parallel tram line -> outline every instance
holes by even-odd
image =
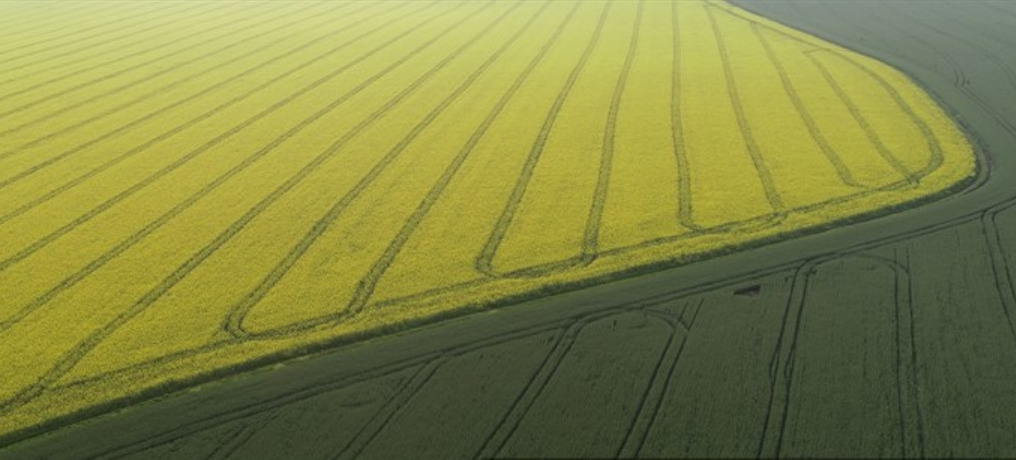
[[[599,171],[596,181],[596,186],[592,196],[592,205],[589,209],[589,215],[586,221],[585,233],[582,238],[582,256],[583,266],[592,263],[599,251],[599,226],[604,218],[604,208],[607,204],[607,196],[611,183],[611,173],[614,169],[614,148],[618,135],[618,114],[621,110],[621,104],[632,68],[632,63],[638,50],[638,43],[642,28],[642,15],[645,8],[645,0],[639,0],[627,53],[621,68],[621,73],[614,88],[614,94],[611,98],[611,107],[607,117],[607,125],[604,129],[604,137],[599,164]]]
[[[577,10],[580,3],[575,4],[564,21],[559,25],[550,39],[517,78],[475,131],[397,234],[382,254],[358,283],[354,296],[342,311],[325,315],[274,331],[252,334],[242,326],[247,315],[286,274],[316,241],[341,215],[342,211],[366,189],[387,166],[393,162],[412,141],[474,83],[505,52],[528,30],[550,3],[545,1],[540,9],[507,41],[493,53],[447,97],[426,116],[355,186],[322,217],[278,265],[239,303],[231,307],[223,328],[234,336],[247,337],[266,335],[291,334],[356,315],[365,308],[378,282],[433,205],[438,199],[489,127],[556,41]]]
[[[38,6],[41,2],[33,2],[36,9],[32,14],[22,12],[6,16],[9,20],[3,26],[8,33],[0,35],[0,40],[5,40],[9,37],[27,33],[37,37],[47,32],[53,32],[53,30],[44,31],[40,30],[68,21],[68,17],[74,14],[78,14],[82,9],[89,9],[88,14],[103,13],[104,9],[92,10],[88,2],[76,2],[73,7],[68,7],[66,2],[45,2],[45,6]],[[6,29],[12,26],[19,26],[14,29]]]
[[[205,460],[225,460],[230,458],[262,429],[277,418],[280,413],[276,411],[265,414],[260,414],[251,421],[246,424],[229,435],[225,442],[219,444]]]
[[[174,278],[165,281],[167,291],[237,234],[244,226],[294,187],[328,159],[337,154],[344,145],[386,113],[399,104],[431,77],[493,28],[492,24],[433,67],[426,73],[391,99],[386,104],[366,118],[335,142],[324,152],[252,208],[242,217],[219,235],[184,266],[174,274]],[[408,145],[444,108],[469,85],[463,85],[453,97],[447,98],[377,164],[337,203],[330,209],[327,215],[316,223],[287,256],[268,276],[256,290],[247,296],[241,304],[232,309],[222,328],[235,336],[245,338],[261,338],[263,334],[251,334],[241,328],[242,320],[247,311],[277,282],[327,228],[329,220],[335,220],[344,208],[358,196]],[[285,328],[281,331],[272,331],[264,335],[290,334],[317,327],[325,323],[337,320],[330,315]],[[516,3],[512,8],[506,11],[495,20],[495,24],[500,22],[523,3]],[[420,48],[421,50],[441,37],[437,37]],[[339,313],[340,318],[355,312]],[[480,73],[476,73],[468,82],[472,82]],[[493,62],[488,60],[486,66]]]
[[[926,39],[901,31],[901,34],[928,48],[932,52],[938,55],[960,76],[956,85],[961,92],[984,110],[1003,129],[1016,136],[1016,127],[1005,115],[985,101],[983,97],[971,90],[963,66],[955,61],[954,57]],[[952,42],[964,45],[988,59],[1005,75],[1010,84],[1016,86],[1016,73],[1011,66],[1001,59],[987,47],[977,45],[965,37],[948,32],[932,25],[925,25],[928,29]],[[914,14],[906,14],[887,4],[888,10],[912,21],[920,21]],[[973,27],[984,36],[991,38],[994,42],[1007,46],[1001,41],[992,35],[986,34],[977,27]]]
[[[241,424],[246,418],[257,417],[274,410],[280,412],[289,404],[299,403],[332,391],[339,391],[369,381],[390,378],[401,373],[417,374],[426,365],[439,357],[428,355],[397,362],[380,368],[369,370],[357,375],[320,385],[279,395],[270,403],[256,403],[242,408],[232,413],[201,419],[158,436],[137,442],[122,445],[98,454],[94,459],[108,459],[137,458],[138,454],[176,442],[201,431],[233,424]],[[236,430],[242,431],[243,427]]]
[[[356,302],[364,304],[372,297],[375,288],[403,247],[415,231],[455,177],[458,171],[490,127],[499,116],[504,108],[557,41],[566,27],[571,21],[580,4],[576,2],[566,18],[555,30],[554,34],[531,61],[479,126],[438,181],[428,192],[424,199],[403,226],[382,255],[375,262],[357,287]]]
[[[92,139],[65,150],[0,181],[0,190],[10,186],[102,142],[129,132],[137,126],[160,116],[173,109],[199,99],[287,56],[284,54],[267,60],[260,61],[252,67],[190,95],[175,100],[171,103],[125,123]],[[234,63],[259,54],[277,45],[277,41],[273,41],[258,48],[217,63],[213,69],[205,69],[118,105],[37,138],[10,151],[14,153],[41,144],[131,107],[145,102],[164,93],[170,89],[203,76],[208,72],[223,68],[227,68]],[[315,16],[311,18],[303,18],[292,21],[258,34],[258,38],[282,30],[288,30],[305,21],[320,18]],[[5,131],[0,136],[9,132],[15,131],[29,125],[47,121],[45,117],[36,119]],[[334,34],[327,34],[309,43],[315,43]],[[293,36],[298,36],[298,31],[279,39],[281,40]],[[216,112],[232,104],[221,104]],[[10,217],[0,217],[0,225]],[[349,3],[338,5],[336,10],[340,10]],[[305,48],[302,46],[290,51],[295,52]],[[329,10],[320,13],[333,12]]]
[[[1016,11],[1000,6],[1000,4],[1007,4],[1012,5],[1007,2],[994,2],[986,1],[982,3],[996,11],[1012,18],[1016,19]]]
[[[842,251],[798,260],[785,264],[751,271],[712,282],[639,300],[625,305],[623,309],[643,308],[650,309],[654,306],[670,303],[708,292],[787,271],[800,272],[802,263],[826,258],[831,255],[843,256],[893,243],[900,243],[915,237],[951,228],[977,220],[984,211],[978,211],[940,224],[920,228],[913,232],[906,232],[846,248]],[[136,366],[102,374],[59,387],[64,390],[83,385],[91,385],[113,377],[120,378],[131,370],[146,369],[150,370],[173,361],[189,358],[241,342],[235,341],[219,341],[208,346],[176,353],[172,358],[157,358]],[[535,328],[511,331],[480,342],[471,342],[448,352],[460,354],[493,343],[502,343],[517,335],[526,336],[564,326],[569,323],[554,322]],[[276,399],[251,406],[245,406],[235,411],[205,419],[200,422],[201,426],[219,426],[230,421],[234,421],[253,413],[258,413],[286,404]],[[411,357],[385,367],[371,370],[349,377],[342,381],[343,385],[361,381],[387,368],[389,373],[395,364],[401,369],[433,359],[427,356]],[[160,442],[165,443],[196,432],[192,427],[186,427],[160,436]],[[333,389],[337,385],[328,385],[320,388],[311,388],[298,393],[301,399],[306,397]],[[138,442],[118,448],[103,455],[117,455],[143,448]],[[917,433],[919,445],[923,452],[923,436],[921,408],[918,403]],[[909,328],[910,338],[911,361],[916,367],[916,357],[913,353],[914,328]],[[909,272],[909,253],[901,269],[904,274]],[[908,280],[906,297],[912,299],[912,285]],[[1011,206],[1016,199],[1002,201],[998,206]],[[909,324],[913,324],[913,309],[909,308]],[[570,317],[580,320],[588,315]],[[911,379],[916,379],[916,374],[910,373]],[[293,399],[288,395],[284,401]],[[921,388],[914,386],[918,393]],[[916,385],[916,380],[912,380],[912,385]]]
[[[735,78],[725,40],[714,15],[711,5],[707,5],[705,8],[720,55],[727,88],[727,93],[748,152],[754,165],[759,179],[763,187],[767,200],[776,216],[785,215],[786,211],[785,206],[776,188],[771,172],[767,166],[752,132],[751,126],[743,107],[739,94],[737,82]]]
[[[0,86],[15,82],[29,80],[37,76],[47,76],[52,74],[55,70],[83,62],[91,64],[87,67],[68,70],[67,74],[53,77],[3,95],[3,97],[14,97],[62,80],[75,77],[83,73],[96,69],[100,69],[155,50],[176,44],[174,40],[155,46],[128,53],[117,52],[113,58],[107,61],[96,62],[96,55],[81,55],[81,50],[71,50],[59,55],[49,56],[37,62],[24,64],[19,66],[5,68],[3,72],[11,72],[42,63],[53,64],[25,74],[8,78],[0,82]],[[200,29],[200,33],[217,30],[221,25],[223,17],[208,15],[209,11],[202,10],[190,16],[184,16],[175,21],[159,26],[174,26],[180,21],[186,21],[195,16],[205,18],[200,21],[186,22],[187,27],[192,27],[209,22],[214,23],[215,27]],[[132,35],[108,41],[110,43],[124,39],[131,39],[136,38]],[[229,3],[223,3],[220,7],[211,11],[228,9]],[[96,54],[100,56],[109,54],[100,48]],[[76,56],[71,60],[57,60],[66,56]],[[235,15],[235,11],[229,10],[225,16],[227,17]],[[97,47],[108,43],[104,42],[95,46]],[[150,32],[153,28],[148,28],[145,32]]]
[[[930,157],[927,165],[918,171],[910,171],[904,167],[906,185],[912,186],[923,178],[940,168],[944,159],[944,155],[938,139],[924,120],[915,113],[913,108],[886,79],[855,59],[833,50],[824,48],[815,48],[814,51],[804,53],[815,62],[821,71],[823,67],[819,59],[815,58],[812,54],[819,53],[829,54],[862,71],[886,91],[893,103],[902,110],[921,133],[927,143],[930,153]],[[783,30],[762,24],[758,26],[805,45],[814,47],[816,45]],[[867,126],[871,129],[855,104],[851,101],[848,108],[862,126]],[[750,22],[758,23],[751,18],[736,10],[711,5],[712,8],[719,8],[728,13]],[[902,166],[898,159],[886,148],[879,153],[888,155],[885,160],[891,164],[896,163]],[[825,71],[831,76],[827,80],[835,91],[842,91],[846,95],[826,67]],[[877,136],[871,140],[878,147]],[[840,100],[850,101],[849,97]]]
[[[904,440],[902,458],[926,458],[925,451],[924,419],[917,373],[918,365],[915,337],[914,306],[912,289],[913,285],[909,255],[909,249],[905,249],[903,258],[894,246],[892,262],[895,274],[896,320],[895,336],[897,345],[896,350],[897,384],[900,401],[898,415],[900,421],[901,437]],[[918,449],[912,449],[915,444]]]
[[[463,148],[462,152],[470,151],[497,117],[500,112],[523,83],[527,77],[545,56],[564,30],[567,25],[573,18],[581,3],[576,1],[565,20],[560,24],[553,37],[542,47],[540,52],[530,63],[522,75],[518,77],[512,87],[501,99],[489,115],[470,139],[468,144]],[[170,361],[206,352],[214,348],[219,348],[243,342],[235,338],[223,341],[216,342],[199,350],[189,350],[169,359]],[[445,181],[450,179],[446,173],[432,191],[433,195],[427,197],[436,199],[446,185]],[[421,211],[427,209],[434,203],[429,201],[425,201],[413,217],[426,211]],[[414,228],[419,222],[412,219],[406,222],[407,228]],[[453,162],[448,171],[457,170],[458,166]],[[168,362],[163,359],[158,362]],[[459,161],[458,156],[454,162]]]
[[[908,321],[909,342],[908,346],[910,353],[908,362],[909,366],[909,384],[913,391],[913,397],[914,401],[912,405],[916,421],[914,429],[919,450],[919,458],[926,458],[925,447],[926,443],[924,410],[921,402],[922,398],[921,389],[918,380],[918,363],[914,306],[913,283],[910,259],[910,252],[908,247],[905,251],[905,264],[902,272],[906,274],[905,296]]]
[[[53,111],[13,126],[8,127],[0,133],[1,137],[39,123],[44,123],[53,117],[62,115],[78,108],[87,106],[108,96],[115,96],[121,92],[163,75],[178,71],[180,66],[185,66],[244,44],[248,38],[237,40],[191,59],[125,84],[88,97],[72,104],[60,105]],[[153,63],[157,63],[170,55],[165,55],[134,66],[91,79],[13,108],[1,114],[0,118],[15,114],[60,97],[95,84],[114,79],[120,75]],[[51,134],[33,140],[0,153],[0,160],[23,153],[28,149],[49,140],[55,135]],[[173,51],[171,56],[207,45],[209,41],[224,38],[232,38],[236,31],[228,31],[213,38]],[[146,94],[142,99],[151,97],[180,83],[171,83]],[[246,21],[274,13],[280,8],[262,12],[252,17],[246,17],[240,21]],[[276,18],[269,17],[263,21],[251,25],[258,26],[272,22]],[[253,37],[258,37],[265,34],[258,34]],[[214,70],[218,65],[209,70]]]
[[[49,43],[71,37],[126,21],[130,21],[140,17],[151,16],[156,20],[159,16],[152,13],[159,13],[176,5],[172,2],[168,2],[168,6],[163,8],[158,8],[154,10],[150,9],[145,2],[133,2],[137,5],[141,5],[141,14],[135,14],[124,17],[116,17],[110,22],[99,24],[89,27],[77,29],[65,34],[52,37],[36,42],[2,50],[0,50],[0,56],[35,46]],[[57,45],[41,50],[31,50],[24,54],[4,59],[0,59],[0,64],[5,64],[29,56],[66,46],[66,43],[58,43]],[[105,35],[120,30],[117,28],[80,38],[76,38],[73,42],[78,42]],[[205,5],[194,3],[198,6],[193,6],[190,8],[199,8]],[[138,10],[132,9],[127,12],[135,12]]]
[[[582,54],[576,63],[546,116],[540,131],[531,147],[518,179],[482,250],[475,260],[474,265],[477,271],[490,277],[504,276],[494,269],[493,260],[502,242],[523,198],[544,150],[545,145],[555,122],[576,81],[583,70],[591,55],[598,45],[606,19],[613,3],[607,3],[602,10],[596,28]],[[564,262],[564,268],[580,264],[582,260],[569,260]]]
[[[195,254],[154,288],[104,326],[93,332],[65,354],[33,384],[23,388],[7,399],[0,402],[0,415],[6,414],[30,402],[65,375],[106,338],[132,319],[143,312],[240,230],[261,211],[284,194],[325,160],[326,156],[320,156],[311,164],[301,170],[302,177],[296,175],[246,213],[242,219],[235,222],[211,243]],[[486,11],[493,3],[487,2],[484,6],[464,16],[453,24],[412,51],[406,56],[378,74],[378,78],[397,67],[480,13]],[[76,276],[80,279],[114,258],[138,241],[152,232],[168,219],[161,218],[92,264]],[[438,14],[404,32],[403,35],[442,15]],[[336,108],[340,103],[331,103],[321,114]],[[210,186],[216,186],[224,182],[227,176],[223,176]],[[181,204],[189,206],[197,198]],[[446,8],[443,14],[451,12],[454,8]],[[371,84],[372,80],[362,84],[361,88]],[[162,217],[175,215],[171,212]],[[289,137],[285,135],[278,143]]]
[[[871,260],[892,270],[894,283],[894,303],[893,307],[895,320],[894,328],[896,351],[896,357],[893,368],[893,378],[897,382],[896,397],[899,413],[902,414],[907,404],[904,397],[904,377],[901,370],[901,343],[899,331],[899,310],[904,291],[900,283],[902,278],[906,278],[906,282],[910,283],[909,264],[903,265],[897,260],[868,255],[857,251],[849,253],[834,253],[826,256],[809,259],[800,269],[795,276],[795,285],[800,281],[800,289],[792,289],[787,303],[794,303],[796,312],[791,316],[785,316],[777,346],[774,350],[774,361],[770,361],[770,397],[766,421],[763,428],[759,446],[759,457],[780,457],[788,421],[794,401],[793,394],[794,372],[797,360],[796,356],[801,327],[804,322],[805,311],[809,304],[807,299],[814,277],[824,264],[848,258],[855,258]],[[901,448],[906,444],[907,430],[902,415],[898,422],[901,438]],[[788,322],[793,322],[793,328],[789,335],[783,334]],[[923,435],[918,431],[918,440],[923,448]],[[786,343],[789,347],[786,352],[780,352]],[[914,377],[913,368],[908,368]]]
[[[159,217],[134,234],[28,304],[12,317],[0,322],[0,333],[98,269],[149,235],[236,175],[272,151],[288,139],[331,111],[413,56],[409,54],[384,70],[376,74],[314,114],[296,125],[250,156]],[[416,24],[345,65],[276,103],[182,157],[176,162],[119,194],[16,254],[0,262],[0,272],[23,260],[85,222],[92,219],[139,190],[154,182],[199,154],[205,152],[227,139],[241,132],[255,122],[270,115],[283,106],[341,74],[355,65],[441,16],[438,14]]]
[[[772,216],[759,217],[733,221],[722,225],[706,228],[683,234],[664,236],[636,243],[601,251],[599,256],[613,256],[673,243],[695,237],[712,234],[741,230],[745,228],[756,228],[769,222],[771,224]],[[385,300],[376,304],[374,308],[394,308],[410,302],[418,302],[453,292],[471,289],[493,282],[491,278],[484,276],[467,281],[441,287],[428,289],[404,296]],[[805,213],[814,211],[830,205],[837,205],[853,200],[872,196],[879,193],[899,190],[902,185],[906,185],[905,180],[876,188],[867,189],[854,194],[839,197],[808,205],[796,207],[788,209],[788,213]],[[671,267],[685,265],[679,261],[663,261],[660,266]],[[972,187],[978,187],[980,183],[975,183]]]
[[[56,38],[46,34],[66,33],[70,22],[83,20],[114,19],[117,13],[130,13],[137,10],[123,9],[124,5],[118,5],[113,2],[108,2],[102,7],[98,7],[99,3],[90,4],[86,2],[21,2],[22,5],[31,3],[36,9],[35,16],[29,15],[25,16],[23,11],[18,14],[3,15],[3,19],[10,19],[11,28],[3,28],[4,34],[0,34],[0,39],[19,36],[21,42],[36,40],[35,44],[47,40]],[[18,3],[10,1],[2,3],[13,6]],[[105,24],[91,24],[90,27],[101,27]],[[18,41],[10,41],[9,45],[18,44]],[[32,46],[23,43],[18,46]],[[48,4],[48,8],[39,6]],[[19,21],[24,17],[27,21]],[[49,30],[40,30],[47,27]]]
[[[820,254],[812,258],[801,259],[778,265],[737,274],[723,279],[641,299],[630,304],[631,307],[648,307],[676,301],[763,277],[786,272],[798,273],[802,264],[817,259],[825,259],[831,256],[853,253],[907,240],[919,236],[933,233],[975,221],[981,217],[983,211],[975,211],[939,224],[920,228],[915,231],[897,234],[849,247],[835,253]],[[176,352],[172,354],[148,360],[128,367],[110,371],[62,385],[57,388],[66,390],[85,385],[92,385],[110,378],[121,378],[131,372],[141,370],[150,371],[165,365],[216,351],[225,347],[243,344],[243,340],[232,338],[212,342],[202,346]],[[442,289],[426,291],[422,296],[418,294],[383,302],[384,307],[394,307],[408,300],[418,301],[425,297],[476,286],[490,282],[484,278],[477,279]],[[1003,201],[1001,204],[1015,205],[1016,198]],[[670,237],[667,242],[674,240]]]
[[[675,238],[662,238],[660,240],[649,242],[653,244],[658,244],[675,240]],[[625,248],[621,248],[624,249],[633,249],[633,247],[627,247]],[[719,230],[726,230],[726,228],[722,229],[716,229]],[[612,253],[617,251],[610,251]]]
[[[757,228],[761,225],[771,224],[772,216],[763,216],[734,221],[718,226],[706,228],[683,234],[663,236],[636,243],[600,251],[599,256],[616,256],[634,251],[643,250],[706,235],[742,230],[746,228]],[[497,281],[485,276],[481,276],[470,280],[450,285],[425,290],[404,296],[385,300],[376,304],[374,308],[395,308],[408,303],[422,301],[453,292],[476,288]],[[853,200],[872,196],[879,193],[899,190],[902,184],[907,184],[903,181],[861,191],[851,195],[847,195],[812,204],[788,209],[787,213],[805,213],[814,211],[830,205],[837,205]],[[659,267],[673,267],[683,265],[688,262],[671,260],[660,262]]]
[[[810,258],[796,260],[780,265],[757,269],[734,275],[723,279],[649,297],[627,304],[626,309],[648,307],[670,303],[767,276],[790,271],[800,273],[801,264],[818,259],[824,259],[830,256],[848,254],[889,244],[902,242],[915,237],[936,232],[974,221],[982,214],[980,210],[942,223],[920,228],[915,231],[892,235],[846,248],[836,253],[823,254]],[[230,346],[241,345],[244,341],[236,339],[226,339],[152,359],[123,368],[102,373],[56,387],[55,390],[67,391],[78,387],[97,384],[111,378],[121,378],[134,372],[155,370],[162,366],[214,352]],[[214,418],[218,420],[235,420],[249,413],[246,407],[240,411],[228,413],[225,419],[221,416]],[[554,322],[532,330],[536,332],[551,330],[556,327],[567,326]],[[262,364],[275,362],[279,359],[268,358],[258,362]],[[166,438],[166,442],[184,435],[174,431],[171,438]],[[1016,203],[1016,198],[1003,201],[1000,205]],[[118,448],[117,452],[137,447],[134,443],[130,447]],[[278,407],[281,403],[273,403],[267,407]],[[355,382],[368,373],[354,377]],[[180,433],[190,433],[193,431],[185,430]],[[524,333],[514,329],[513,333]],[[583,318],[575,315],[574,319]],[[337,344],[349,343],[341,341]],[[414,362],[420,362],[418,357]]]
[[[587,326],[614,316],[632,312],[640,312],[665,324],[675,332],[678,322],[673,318],[648,309],[664,302],[635,302],[621,305],[616,308],[572,317],[560,326],[567,326],[555,336],[553,346],[543,358],[503,415],[486,437],[483,444],[473,458],[482,459],[499,457],[506,446],[548,386],[556,377],[561,364],[568,356],[577,340]],[[664,357],[673,357],[675,363],[679,356],[672,356],[673,333],[670,338],[661,348],[657,366],[661,365]],[[658,385],[651,378],[646,384],[647,388],[644,394],[648,394],[649,388]],[[636,424],[634,419],[629,425],[629,431]],[[636,413],[632,418],[638,418],[640,414]]]
[[[0,9],[0,26],[11,33],[4,34],[0,34],[0,39],[23,32],[29,32],[34,28],[46,23],[46,19],[53,19],[52,13],[55,8],[62,5],[55,2],[36,2],[17,4],[7,2],[6,9]],[[12,31],[7,28],[12,26],[20,26],[24,30],[16,30]],[[14,10],[15,7],[25,7],[26,5],[33,10]],[[76,6],[80,9],[82,6],[79,2]]]
[[[879,154],[896,172],[906,180],[912,183],[916,182],[914,175],[888,148],[868,122],[852,99],[837,81],[825,64],[815,57],[814,52],[805,53],[809,59],[820,71],[826,81],[836,94],[839,99],[849,111],[851,116],[861,129]]]
[[[481,254],[482,262],[477,264],[479,271],[489,276],[518,277],[535,277],[544,276],[560,270],[566,270],[589,265],[599,256],[598,238],[602,215],[609,183],[614,140],[616,133],[616,120],[626,83],[637,48],[642,15],[642,4],[640,2],[628,50],[613,96],[604,136],[600,169],[593,200],[583,237],[582,251],[579,256],[516,270],[508,273],[495,274],[491,266],[492,255],[488,252],[491,246],[485,247],[485,252]],[[685,193],[679,193],[680,202],[687,206],[686,211],[679,211],[679,219],[682,224],[697,231],[705,230],[691,222],[690,189]],[[678,158],[678,169],[687,172],[687,161],[683,154],[683,140],[675,133],[675,154]],[[679,101],[675,95],[673,110],[675,114],[674,123],[681,123],[676,113],[679,109]],[[679,80],[675,78],[674,94],[679,93]],[[679,180],[679,189],[687,186],[688,180]],[[508,225],[498,225],[496,229],[506,229]],[[676,23],[676,4],[672,11]],[[675,67],[679,61],[675,54]],[[675,76],[678,69],[674,68]],[[528,181],[524,175],[523,180]]]
[[[677,327],[668,340],[667,344],[662,352],[649,384],[640,401],[638,412],[632,421],[626,434],[624,442],[618,447],[616,458],[633,458],[639,456],[652,427],[656,422],[679,367],[686,345],[705,298],[700,298],[695,307],[690,307],[692,300],[688,301],[676,322],[684,330],[683,337],[679,340],[675,339]],[[694,310],[689,319],[683,319],[690,308]],[[645,312],[653,312],[652,308],[646,307]]]
[[[215,348],[216,347],[221,347],[232,344],[238,344],[242,342],[234,340],[229,340],[215,343],[211,347],[207,346],[193,350],[189,350],[185,352],[177,353],[173,358],[161,359],[155,360],[159,363],[167,363],[172,361],[177,358],[190,357],[202,352],[206,352]],[[898,238],[911,237],[914,235],[908,234],[902,236],[898,235],[894,235],[893,238]],[[880,242],[889,241],[890,240],[881,239]],[[728,280],[723,281],[728,283],[732,281]],[[956,223],[951,221],[950,225]],[[921,230],[924,231],[933,231],[931,230]],[[716,287],[712,285],[709,287]],[[856,249],[855,247],[850,250]]]
[[[995,287],[998,294],[1002,312],[1005,317],[1011,337],[1016,345],[1016,326],[1014,326],[1014,315],[1016,315],[1016,288],[1013,284],[1013,278],[1007,253],[1001,231],[996,220],[998,214],[1011,206],[1007,204],[1002,206],[985,209],[982,213],[980,220],[980,230],[982,234],[990,261]]]
[[[60,186],[0,217],[0,227],[14,218],[52,199],[129,158],[140,153],[198,123],[211,117],[259,92],[341,50],[388,25],[382,24],[336,46],[292,68],[265,81],[254,88],[235,97],[141,144],[134,147]],[[204,89],[200,92],[125,125],[132,126],[157,116],[181,104],[208,94],[274,63],[289,58],[292,54],[303,50],[335,35],[347,32],[350,29],[337,29],[331,33],[320,36],[274,57],[261,61],[256,65],[223,81]],[[384,10],[362,18],[355,18],[358,25],[387,14],[409,4],[404,2],[392,10]],[[72,150],[84,149],[113,135],[108,133],[74,148]],[[180,158],[194,158],[190,153]],[[406,16],[399,16],[391,20],[401,20]],[[293,97],[286,97],[283,101],[291,101]],[[0,263],[1,272],[4,264]],[[355,12],[360,14],[363,9]]]
[[[936,135],[922,118],[915,113],[913,108],[900,94],[898,90],[881,76],[869,68],[839,53],[832,53],[865,73],[875,81],[886,91],[897,106],[902,109],[910,120],[920,131],[928,146],[930,157],[926,166],[912,173],[917,181],[940,168],[944,160],[944,154]]]
[[[687,229],[694,230],[701,230],[700,226],[695,224],[693,215],[690,166],[686,149],[682,117],[681,86],[681,48],[683,44],[680,35],[678,5],[680,0],[672,0],[671,5],[672,32],[673,36],[672,47],[672,63],[671,70],[672,74],[671,89],[671,124],[672,140],[677,169],[677,188],[678,208],[677,212],[678,222]]]
[[[772,216],[764,216],[730,222],[722,225],[706,228],[683,234],[663,236],[641,242],[600,251],[600,256],[616,256],[634,251],[643,250],[688,239],[705,235],[742,230],[746,228],[756,228],[772,221]],[[410,302],[418,302],[453,292],[471,289],[493,282],[491,278],[484,276],[467,281],[441,287],[424,290],[416,293],[385,300],[377,304],[375,308],[394,308]],[[903,181],[875,188],[864,190],[851,195],[847,195],[812,204],[788,209],[787,213],[805,213],[814,211],[830,205],[837,205],[853,200],[872,196],[879,193],[899,190],[907,182]],[[671,260],[661,262],[659,266],[666,267],[683,266],[685,262]],[[975,182],[974,187],[980,186]]]
[[[769,41],[761,31],[757,23],[752,22],[751,28],[757,40],[762,44],[767,56],[779,75],[783,89],[793,104],[799,116],[804,123],[810,135],[816,143],[827,160],[834,169],[842,182],[848,186],[863,187],[853,176],[839,154],[828,142],[802,100],[781,61]]]
[[[591,322],[607,315],[591,315],[573,322],[561,333],[555,338],[553,347],[544,357],[539,366],[531,375],[528,381],[512,402],[508,409],[488,435],[480,449],[475,455],[476,459],[497,457],[519,426],[527,413],[556,373],[560,364],[569,352],[582,329]]]
[[[352,460],[358,457],[364,448],[368,446],[385,427],[430,381],[437,372],[449,359],[444,356],[440,356],[425,364],[408,379],[404,383],[379,411],[364,424],[356,435],[337,453],[330,458],[336,460]]]
[[[651,309],[644,309],[644,314],[648,317],[654,318],[667,324],[670,330],[666,341],[659,351],[659,355],[642,391],[624,434],[614,453],[614,458],[635,458],[642,446],[650,428],[655,420],[655,416],[665,396],[667,376],[681,356],[687,337],[687,330],[673,315],[663,314]],[[680,340],[674,339],[680,329],[685,329],[683,336]]]
[[[152,448],[174,442],[201,430],[226,425],[250,416],[281,408],[295,402],[304,401],[328,392],[350,387],[373,379],[384,378],[400,372],[415,373],[430,363],[459,357],[484,348],[496,346],[545,334],[552,340],[559,340],[564,328],[576,320],[570,319],[532,327],[515,329],[440,350],[411,357],[328,382],[322,385],[289,392],[275,397],[269,401],[250,404],[230,413],[204,418],[149,440],[123,445],[100,454],[98,458],[119,458]],[[216,343],[216,347],[220,348],[240,342],[233,340]],[[90,380],[82,384],[90,384],[96,382]]]
[[[67,95],[96,84],[112,80],[118,77],[153,64],[163,62],[169,58],[186,53],[192,50],[207,47],[209,42],[225,38],[233,38],[237,35],[235,30],[227,30],[222,33],[204,40],[153,58],[110,73],[78,83],[72,86],[0,112],[0,119],[25,111],[44,103]],[[181,62],[175,62],[173,66],[162,69],[114,88],[91,95],[80,101],[65,106],[40,118],[52,117],[89,104],[108,96],[117,94],[163,75],[179,72],[179,68],[210,57],[246,43],[246,38],[233,41],[226,45],[187,59]],[[266,15],[270,16],[263,21],[247,25],[250,27],[268,23],[277,20],[278,16],[270,17],[273,12],[285,8],[286,3],[281,6],[256,14],[253,18],[262,17]],[[0,159],[6,158],[19,152],[18,148],[4,153],[0,153]],[[248,17],[244,21],[252,19]]]
[[[630,38],[628,50],[623,62],[620,74],[616,82],[610,105],[602,142],[600,165],[592,203],[583,237],[581,260],[583,265],[587,265],[593,262],[599,253],[599,234],[608,193],[611,173],[613,169],[615,144],[617,135],[617,120],[634,58],[637,53],[645,4],[645,0],[639,0]]]
[[[801,320],[801,313],[805,306],[810,277],[814,274],[815,268],[824,262],[835,259],[838,255],[829,255],[803,261],[794,272],[785,304],[780,328],[778,332],[768,366],[769,391],[764,420],[760,428],[756,458],[778,457],[781,449],[786,421],[788,400],[791,390],[793,364]]]

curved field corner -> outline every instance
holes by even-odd
[[[0,49],[0,394],[0,438],[55,419],[123,403],[171,387],[317,348],[651,268],[678,264],[895,209],[954,189],[975,176],[974,149],[941,108],[906,76],[884,64],[730,6],[707,1],[553,2],[109,2],[56,4],[3,3]]]

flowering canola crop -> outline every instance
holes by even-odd
[[[950,189],[975,175],[973,147],[941,108],[906,76],[884,64],[717,1],[476,1],[164,2],[6,2],[0,9],[0,436],[258,363],[612,276],[655,264],[677,264],[903,205]]]

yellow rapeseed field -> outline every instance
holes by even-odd
[[[111,407],[168,387],[331,343],[343,342],[658,263],[684,263],[709,254],[907,203],[946,190],[973,176],[976,162],[966,138],[935,102],[905,76],[886,65],[716,1],[666,1],[438,1],[122,2],[98,0],[87,2],[0,2],[0,437],[97,407]]]

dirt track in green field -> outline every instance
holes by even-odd
[[[360,344],[186,392],[21,441],[0,452],[0,458],[284,458],[470,458],[495,456],[852,457],[1016,456],[1016,200],[1016,35],[1016,2],[779,1],[736,1],[740,6],[878,58],[909,73],[951,110],[981,146],[982,168],[978,182],[959,194],[903,213],[692,265],[564,294]]]

